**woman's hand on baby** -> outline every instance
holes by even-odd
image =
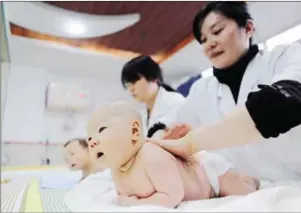
[[[157,145],[169,152],[183,159],[186,159],[192,156],[193,154],[191,147],[191,144],[186,140],[182,138],[174,140],[158,140],[150,138],[148,138],[147,141]]]
[[[173,127],[167,130],[164,135],[163,139],[178,139],[183,137],[191,130],[191,126],[190,126],[187,124],[178,124]]]
[[[125,196],[119,195],[118,198],[117,203],[118,201],[118,205],[124,206],[128,206],[135,205],[137,200],[138,200],[138,197],[134,196]]]

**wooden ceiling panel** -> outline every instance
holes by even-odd
[[[96,49],[101,49],[105,48],[149,55],[160,55],[163,61],[179,48],[183,47],[193,39],[192,32],[192,22],[195,15],[204,5],[206,2],[199,1],[191,2],[187,1],[177,2],[170,2],[156,1],[158,2],[145,1],[115,2],[117,1],[81,2],[61,2],[55,1],[53,2],[44,2],[46,3],[61,8],[81,13],[103,15],[121,15],[135,13],[140,13],[141,19],[135,25],[113,34],[96,38],[88,39],[74,39],[56,38],[56,40],[63,41],[66,43],[78,44],[80,46],[97,46]],[[22,30],[17,26],[13,26],[13,33]],[[34,38],[41,37],[45,39],[45,35],[36,36]],[[32,33],[23,33],[24,34],[34,34]],[[22,36],[19,32],[16,34]],[[85,43],[85,45],[80,45],[81,43]]]

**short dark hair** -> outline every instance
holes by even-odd
[[[156,80],[157,81],[159,86],[161,86],[167,90],[168,91],[176,91],[168,85],[164,83],[163,77],[162,75],[162,71],[158,63],[157,63],[149,56],[145,55],[141,55],[139,56],[134,58],[127,62],[124,66],[122,70],[121,79],[122,84],[125,89],[125,83],[134,83],[140,79],[142,77],[146,79],[148,82]]]
[[[209,13],[214,12],[219,13],[224,16],[235,21],[239,27],[245,27],[247,23],[248,20],[253,20],[249,12],[247,3],[243,1],[237,1],[239,2],[231,1],[217,1],[215,2],[211,2],[207,4],[206,5],[202,10],[197,13],[194,19],[193,24],[193,32],[195,37],[197,41],[201,44],[201,34],[200,30],[202,26],[204,20],[207,16]],[[252,37],[250,40],[250,45],[252,42]]]
[[[68,141],[64,144],[64,148],[66,148],[69,144],[73,142],[77,142],[84,148],[88,148],[88,141],[87,143],[86,139],[82,138],[75,138],[73,139],[72,139]]]

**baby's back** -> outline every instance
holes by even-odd
[[[203,165],[193,157],[192,157],[188,160],[183,160],[179,158],[175,157],[179,169],[183,180],[185,191],[185,195],[184,199],[185,201],[192,200],[207,199],[211,197],[212,197],[212,188],[209,181],[205,171]]]
[[[211,197],[212,197],[212,189],[206,174],[203,166],[199,159],[192,157],[188,160],[183,160],[175,156],[156,145],[151,143],[146,145],[151,146],[155,146],[154,148],[158,150],[158,152],[162,155],[169,155],[169,157],[173,158],[180,172],[184,187],[185,195],[183,200],[185,201],[192,200],[207,199]]]
[[[131,167],[131,169],[124,173],[117,172],[114,176],[114,180],[116,187],[121,195],[130,196],[136,196],[140,198],[144,198],[149,196],[155,192],[155,188],[151,180],[145,172],[145,167],[150,167],[144,164],[145,162],[152,163],[144,159],[151,155],[154,160],[159,159],[170,159],[165,162],[160,161],[160,165],[164,168],[170,167],[172,163],[176,164],[178,169],[179,169],[179,173],[175,171],[175,174],[168,174],[169,178],[163,179],[159,178],[162,180],[162,184],[167,184],[170,182],[170,178],[174,177],[180,174],[184,189],[184,196],[182,201],[205,199],[211,198],[212,193],[212,189],[206,174],[200,160],[193,158],[187,161],[181,159],[174,156],[160,147],[152,143],[148,143],[143,145],[143,146],[137,154],[136,159]],[[155,174],[159,176],[164,176],[164,172],[159,171]]]

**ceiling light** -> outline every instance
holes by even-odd
[[[28,29],[52,36],[54,36],[74,39],[81,38],[92,38],[109,35],[125,29],[135,24],[141,19],[139,13],[119,15],[97,15],[87,14],[66,10],[41,2],[19,2],[15,3],[11,2],[4,2],[5,10],[5,18],[7,21]]]
[[[65,30],[69,33],[73,35],[80,35],[85,33],[86,32],[86,28],[84,24],[78,21],[68,21],[64,26]]]

